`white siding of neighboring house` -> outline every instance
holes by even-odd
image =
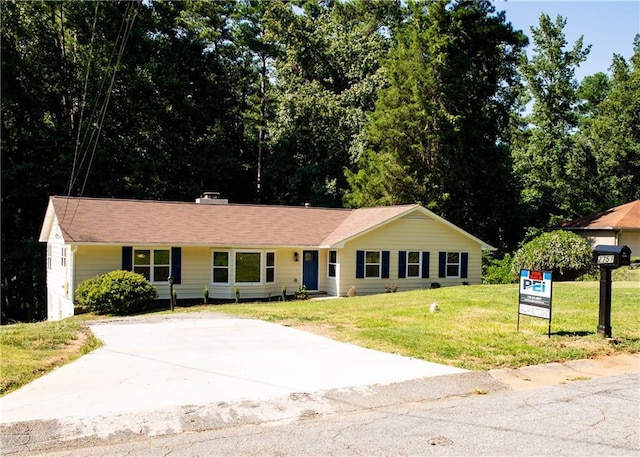
[[[479,244],[463,234],[443,223],[420,213],[414,212],[346,243],[345,248],[340,250],[340,285],[339,296],[345,296],[351,285],[355,286],[358,295],[384,293],[386,286],[397,285],[397,292],[430,287],[431,283],[437,282],[444,286],[461,284],[465,282],[476,284],[481,282],[481,264],[482,250]],[[372,251],[390,251],[389,278],[372,279],[368,278],[356,279],[356,254],[357,250]],[[398,278],[399,251],[426,251],[430,252],[429,265],[429,278]],[[468,252],[468,278],[438,278],[439,251]]]
[[[47,258],[46,262],[47,282],[47,319],[53,321],[60,320],[73,315],[73,308],[72,293],[73,287],[72,268],[74,259],[71,247],[65,243],[56,217],[53,223],[47,242]],[[65,265],[62,265],[63,253],[66,249],[65,261]]]
[[[640,230],[637,231],[625,230],[620,233],[619,238],[618,245],[625,245],[629,247],[631,251],[631,258],[640,257]]]
[[[598,245],[617,245],[617,239],[616,232],[609,230],[581,230],[577,229],[575,230],[571,230],[575,233],[586,239],[589,244],[592,248]]]
[[[573,229],[572,231],[586,239],[590,246],[593,248],[598,245],[611,245],[628,246],[632,252],[632,257],[636,257],[640,256],[640,230],[587,230]]]

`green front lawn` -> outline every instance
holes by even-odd
[[[617,281],[613,283],[611,324],[615,341],[609,341],[597,333],[599,290],[599,282],[554,283],[552,335],[547,337],[548,321],[521,315],[520,331],[516,331],[518,285],[489,285],[449,287],[438,289],[337,299],[199,306],[176,309],[175,313],[201,311],[210,311],[265,320],[322,334],[338,340],[370,348],[474,370],[484,370],[499,367],[513,367],[622,353],[640,352],[640,281]],[[85,322],[91,315],[84,315],[58,322],[10,325],[0,328],[2,359],[0,386],[4,394],[69,361],[98,346],[99,342],[89,334]],[[435,301],[439,310],[431,314],[430,307]]]
[[[489,285],[449,287],[438,289],[319,301],[302,301],[218,306],[213,310],[229,314],[266,320],[325,334],[337,340],[354,343],[366,347],[469,369],[482,370],[499,367],[512,367],[582,358],[590,358],[622,352],[640,352],[640,282],[613,282],[611,323],[616,341],[607,341],[597,331],[599,312],[599,282],[594,282],[554,283],[553,299],[552,334],[548,339],[548,320],[521,316],[519,333],[517,329],[518,309],[518,285]],[[436,313],[430,313],[430,305],[435,302],[439,309]]]

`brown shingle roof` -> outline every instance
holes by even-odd
[[[52,197],[51,202],[66,241],[84,243],[185,244],[304,246],[330,245],[372,228],[406,211],[417,205],[371,208],[352,210],[326,208],[223,204],[217,205],[177,202],[58,197]]]
[[[583,217],[563,224],[561,227],[571,229],[579,228],[586,229],[640,229],[640,199],[601,212],[588,215]]]
[[[313,207],[299,207],[256,205],[193,203],[177,202],[64,197],[53,196],[50,200],[39,241],[47,241],[55,216],[58,220],[65,241],[69,243],[194,245],[236,246],[336,246],[356,236],[378,227],[401,216],[417,210],[437,219],[475,240],[484,248],[494,249],[471,235],[418,205],[403,205],[354,209],[356,210]]]

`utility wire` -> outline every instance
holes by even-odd
[[[79,196],[83,195],[90,172],[106,115],[109,102],[118,70],[138,12],[138,6],[142,3],[138,0],[128,3],[120,27],[114,48],[108,62],[108,68],[112,69],[108,85],[103,99],[102,95],[107,79],[107,74],[104,75],[88,124],[81,142],[80,137],[81,124],[79,124],[76,142],[76,151],[68,188],[68,194],[70,196],[81,174],[83,166],[88,158],[88,162]],[[86,95],[86,89],[88,85],[90,55],[85,82],[85,92],[83,99]],[[96,13],[94,17],[94,27],[97,20],[97,11],[98,7],[96,4]],[[115,65],[113,62],[114,56],[116,56]],[[99,110],[98,107],[102,98],[102,102]],[[92,47],[93,45],[93,31],[92,33]],[[81,159],[78,165],[78,158]]]

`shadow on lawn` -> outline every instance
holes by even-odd
[[[559,331],[555,332],[551,332],[551,335],[559,336],[574,337],[580,337],[589,336],[594,334],[597,332],[591,331]]]

